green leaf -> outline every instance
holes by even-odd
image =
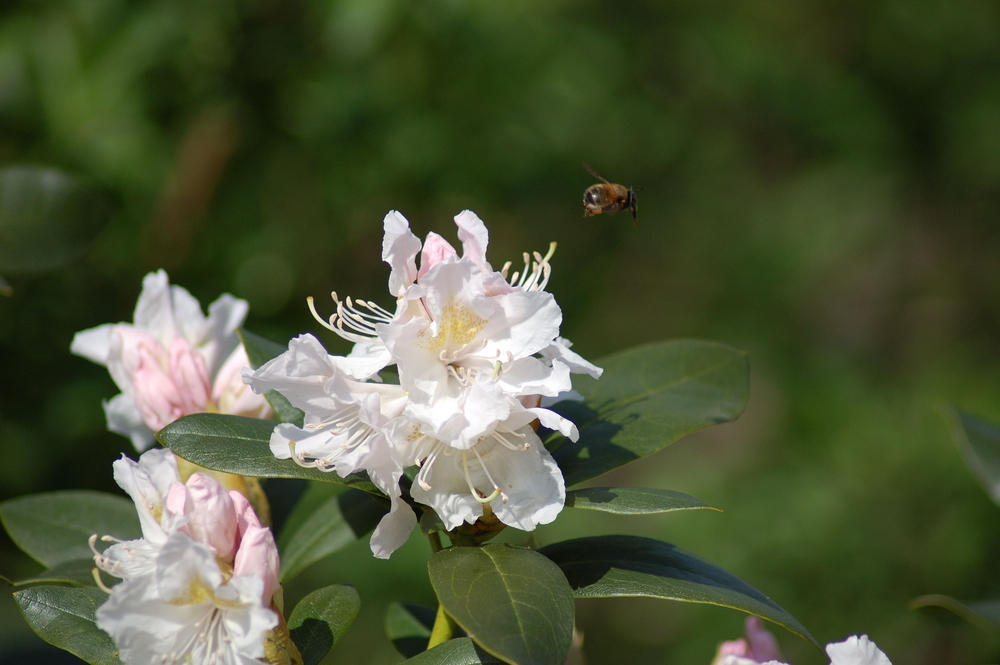
[[[664,489],[629,487],[592,487],[567,491],[565,506],[570,507],[625,515],[654,514],[681,510],[700,509],[720,510],[684,493]]]
[[[405,657],[410,658],[426,650],[436,616],[435,610],[427,606],[409,603],[391,602],[388,607],[385,618],[385,627],[386,633],[396,650]]]
[[[948,610],[961,617],[967,621],[984,629],[993,632],[1000,630],[1000,599],[991,601],[983,601],[971,603],[966,603],[947,596],[936,594],[932,594],[919,597],[910,602],[910,608],[914,609],[926,607],[940,607]]]
[[[294,509],[279,540],[279,548],[281,552],[281,578],[283,582],[291,579],[311,564],[349,545],[373,530],[389,509],[367,493],[353,489],[330,496],[316,506],[310,495],[335,486],[316,484],[317,490],[310,488]]]
[[[91,535],[108,535],[121,540],[132,540],[142,536],[134,503],[126,498],[106,493],[82,490],[54,492],[24,496],[0,503],[0,519],[11,538],[22,550],[48,568],[63,562],[88,558],[93,555],[87,542]]]
[[[93,665],[120,665],[114,645],[110,637],[95,625],[95,610],[107,600],[107,594],[96,588],[85,588],[38,586],[14,592],[13,596],[21,612],[32,629],[44,640],[75,655]]]
[[[39,573],[15,582],[15,586],[22,586],[42,583],[51,584],[72,584],[78,586],[96,586],[92,571],[96,568],[93,557],[78,559],[62,562]],[[106,585],[110,586],[119,580],[102,573],[102,579]]]
[[[606,370],[599,382],[585,376],[575,380],[574,387],[585,397],[585,403],[565,401],[553,407],[579,426],[580,438],[574,443],[557,436],[552,440],[553,455],[563,471],[567,485],[572,485],[656,452],[684,435],[711,425],[734,420],[744,411],[749,393],[749,367],[746,353],[722,344],[696,340],[676,340],[644,346],[613,355],[599,362]]]
[[[6,282],[2,276],[0,276],[0,295],[9,297],[13,295],[13,290],[11,286]]]
[[[287,347],[243,329],[238,329],[238,333],[242,341],[252,368],[256,369],[270,360],[285,352]],[[293,406],[285,397],[275,390],[265,391],[264,395],[282,422],[289,422],[301,427],[304,420],[304,412]]]
[[[106,198],[93,188],[62,172],[47,168],[19,166],[0,169],[0,269],[11,272],[39,272],[59,267],[73,261],[85,252],[88,245],[109,219],[111,209]]]
[[[449,640],[404,662],[416,665],[503,665],[503,661],[498,660],[475,644],[472,640],[467,637]]]
[[[360,599],[356,589],[347,585],[332,585],[311,592],[298,603],[288,619],[288,625],[292,639],[298,648],[303,658],[304,665],[316,665],[341,638],[355,619],[360,609]]]
[[[713,604],[740,610],[774,622],[818,645],[809,633],[798,621],[765,595],[734,575],[672,545],[644,537],[615,535],[568,540],[544,547],[538,552],[554,562],[565,573],[576,598],[638,597],[642,596],[689,602]]]
[[[551,561],[531,550],[504,544],[492,544],[479,547],[452,547],[433,554],[428,563],[430,581],[445,611],[487,652],[514,665],[562,665],[571,644],[574,616],[573,594],[563,575]]]
[[[274,457],[269,448],[269,441],[275,422],[232,415],[201,413],[180,418],[155,434],[161,444],[188,460],[206,468],[251,477],[273,477],[300,478],[350,486],[378,496],[383,496],[364,474],[355,474],[342,479],[334,472],[323,472],[313,468],[302,467],[290,459],[279,460]]]
[[[953,436],[968,465],[996,504],[1000,504],[1000,426],[991,422],[963,412],[956,409],[951,415]]]

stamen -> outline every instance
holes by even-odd
[[[106,593],[110,595],[112,591],[103,581],[100,576],[99,568],[94,567],[91,572],[96,585],[99,589]]]
[[[501,497],[503,503],[507,503],[508,499],[507,495],[501,490],[498,484],[492,477],[487,467],[475,446],[473,446],[472,450],[476,456],[488,480],[494,488],[494,492],[490,494],[490,495],[486,502],[490,501],[498,495]],[[463,452],[463,463],[464,461],[464,450]],[[468,472],[466,469],[467,476],[468,478]]]

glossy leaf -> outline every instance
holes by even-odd
[[[428,563],[430,580],[440,602],[451,617],[487,652],[514,665],[562,665],[571,644],[574,615],[573,593],[559,569],[543,556],[531,550],[504,544],[491,544],[480,547],[454,547],[434,553]]]
[[[598,361],[605,371],[599,382],[585,376],[574,379],[574,386],[585,398],[585,403],[565,401],[553,407],[578,425],[581,438],[575,443],[557,436],[548,444],[564,474],[567,485],[572,485],[656,452],[684,435],[711,425],[734,420],[744,411],[749,394],[749,367],[746,353],[722,344],[696,340],[677,340],[638,347]]]
[[[700,509],[720,510],[684,493],[664,489],[633,487],[592,487],[567,491],[565,506],[624,515],[655,514],[681,510]]]
[[[379,490],[362,474],[355,474],[342,479],[334,472],[326,472],[300,466],[290,459],[280,460],[275,458],[269,449],[269,441],[275,422],[231,415],[201,413],[180,418],[159,431],[156,436],[159,442],[184,458],[209,469],[253,477],[271,477],[300,478],[350,486],[380,496]]]
[[[292,639],[298,648],[303,658],[304,665],[316,665],[342,637],[355,619],[360,609],[360,599],[356,589],[347,585],[332,585],[311,592],[301,600],[289,616],[288,625]]]
[[[984,629],[995,632],[1000,630],[1000,600],[974,602],[966,603],[944,595],[932,594],[913,599],[910,604],[911,609],[927,607],[938,607],[949,610],[967,621]]]
[[[734,575],[672,545],[643,537],[618,535],[583,538],[561,542],[540,549],[539,553],[556,563],[566,576],[577,598],[635,597],[642,596],[689,602],[704,603],[733,608],[770,620],[816,644],[809,632],[792,616],[764,594]]]
[[[315,484],[316,490],[310,488],[294,510],[279,540],[279,548],[281,552],[282,581],[289,580],[313,563],[339,550],[371,532],[389,509],[368,493],[353,489],[328,496],[317,505],[309,496],[332,486]]]
[[[48,568],[67,561],[85,559],[93,556],[87,541],[91,535],[108,535],[124,541],[142,537],[134,503],[126,498],[106,493],[81,490],[55,492],[31,495],[11,499],[0,504],[0,519],[11,538],[22,550]]]
[[[270,360],[285,352],[287,347],[243,329],[237,331],[242,341],[252,368],[256,369]],[[264,393],[265,397],[271,405],[281,422],[289,422],[301,427],[304,419],[304,413],[299,409],[293,406],[285,397],[275,390],[271,390]]]
[[[14,599],[29,625],[44,640],[75,655],[93,665],[119,665],[116,649],[110,637],[96,626],[95,619],[95,610],[107,600],[107,594],[95,587],[87,588],[39,586],[14,592]]]
[[[92,571],[96,568],[93,557],[82,559],[76,559],[59,563],[41,572],[26,578],[17,580],[14,584],[20,586],[39,584],[72,584],[78,586],[96,586]],[[102,573],[102,579],[106,585],[110,586],[119,580]]]
[[[436,611],[428,606],[409,603],[391,602],[387,609],[385,619],[385,627],[386,633],[396,650],[405,657],[410,658],[426,650],[436,616]]]
[[[497,659],[478,646],[468,637],[449,640],[404,662],[416,665],[503,665],[503,661]]]
[[[85,252],[90,242],[108,220],[111,210],[105,197],[78,179],[54,169],[24,166],[0,169],[0,269],[11,272],[36,272],[56,268],[76,259]]]
[[[952,429],[954,437],[968,465],[996,504],[1000,504],[1000,425],[957,410],[952,415]]]

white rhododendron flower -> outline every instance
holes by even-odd
[[[719,647],[711,665],[789,665],[779,660],[780,654],[775,637],[764,628],[760,619],[756,617],[748,617],[745,627],[745,638],[724,642]],[[826,651],[830,659],[830,665],[892,665],[886,655],[865,635],[848,637],[844,642],[827,644]]]
[[[279,558],[271,531],[262,526],[249,502],[237,491],[228,492],[211,476],[195,473],[183,484],[179,481],[175,456],[169,450],[149,450],[136,462],[124,458],[115,462],[115,479],[135,501],[144,538],[114,544],[94,557],[99,568],[125,580],[109,590],[109,600],[96,611],[97,625],[113,637],[123,663],[257,663],[264,656],[267,633],[279,623],[278,614],[269,607],[278,588]]]
[[[491,514],[505,524],[527,530],[554,520],[566,501],[563,475],[532,427],[537,422],[574,440],[579,436],[574,424],[540,404],[571,393],[571,373],[587,373],[597,379],[602,371],[569,349],[570,343],[558,336],[562,314],[552,295],[544,291],[550,275],[554,242],[545,256],[524,254],[524,268],[509,277],[510,264],[495,272],[486,259],[488,233],[482,221],[469,210],[454,217],[463,249],[462,256],[442,237],[431,232],[422,246],[404,217],[393,210],[385,218],[382,257],[390,267],[389,291],[397,300],[391,311],[370,301],[333,298],[337,312],[323,321],[310,298],[309,306],[322,325],[355,344],[348,356],[330,356],[315,338],[306,334],[292,341],[287,352],[253,372],[245,370],[244,379],[258,394],[274,388],[307,414],[303,429],[285,423],[276,428],[270,442],[275,456],[343,475],[364,470],[392,500],[392,510],[372,536],[374,554],[384,558],[405,541],[416,519],[403,504],[398,482],[407,467],[420,466],[410,492],[412,499],[434,509],[449,530]],[[395,364],[400,385],[383,384],[377,373]]]
[[[271,410],[265,399],[247,389],[241,380],[241,370],[250,363],[235,331],[247,316],[247,302],[225,294],[209,306],[209,315],[205,317],[197,300],[186,289],[170,285],[166,272],[161,270],[145,276],[132,323],[107,324],[76,333],[70,352],[105,366],[122,393],[104,404],[109,429],[129,437],[140,452],[152,445],[154,432],[180,417],[201,412],[217,412],[263,418],[270,417]]]

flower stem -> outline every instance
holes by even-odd
[[[435,553],[443,549],[442,543],[438,532],[432,532],[428,534],[427,533],[432,553]]]
[[[451,639],[455,628],[455,624],[445,611],[443,605],[439,605],[436,617],[429,640],[427,649],[430,649],[438,645]]]

